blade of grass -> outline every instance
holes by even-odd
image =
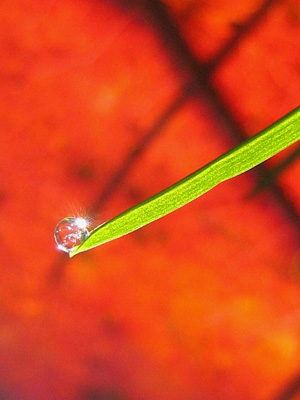
[[[172,212],[197,198],[219,184],[242,173],[247,171],[273,156],[287,147],[300,139],[300,106],[287,115],[256,135],[247,140],[190,175],[159,193],[153,196],[94,229],[86,240],[70,252],[70,257],[130,233]]]

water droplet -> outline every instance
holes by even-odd
[[[87,228],[89,222],[85,219],[80,217],[67,217],[60,221],[55,228],[54,237],[59,249],[69,253],[72,249],[80,244],[89,236],[89,232]]]

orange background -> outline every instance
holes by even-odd
[[[299,0],[263,1],[127,0],[2,0],[0,4],[0,266],[0,398],[6,400],[197,400],[273,399],[300,370],[300,255],[299,250],[300,214],[300,163],[294,162],[266,191],[250,196],[258,181],[297,146],[288,149],[260,168],[221,185],[191,204],[139,231],[69,260],[67,255],[58,252],[53,239],[54,227],[59,220],[69,215],[91,213],[95,224],[103,222],[189,174],[299,105],[300,83],[300,7]]]

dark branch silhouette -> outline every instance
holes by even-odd
[[[206,98],[215,110],[215,112],[223,126],[230,130],[232,136],[236,143],[240,143],[249,137],[248,136],[231,109],[223,98],[220,92],[215,86],[210,79],[211,76],[214,71],[236,47],[239,42],[251,31],[262,18],[272,5],[276,4],[278,0],[269,0],[249,19],[242,26],[243,35],[239,34],[237,39],[231,39],[229,44],[225,45],[226,51],[221,49],[220,53],[214,59],[219,61],[206,64],[200,61],[194,56],[187,43],[182,37],[172,18],[169,14],[166,6],[159,0],[153,0],[150,2],[146,2],[146,13],[150,19],[152,15],[152,23],[156,28],[160,34],[163,43],[167,44],[166,51],[170,50],[170,54],[173,58],[175,64],[179,67],[183,66],[185,73],[188,73],[191,79],[188,85],[194,87],[193,96],[199,95]],[[298,210],[279,185],[275,180],[270,187],[271,191],[296,229],[300,232],[300,216]],[[259,177],[263,177],[268,176],[268,169],[264,163],[256,167],[255,170]]]
[[[99,195],[95,202],[90,208],[90,213],[95,214],[109,199],[120,186],[137,160],[154,140],[162,133],[165,126],[176,114],[185,102],[192,96],[204,95],[215,109],[220,120],[232,133],[238,143],[244,140],[247,136],[235,117],[221,97],[217,89],[210,83],[209,78],[227,57],[235,50],[237,46],[255,27],[278,0],[268,0],[248,19],[242,24],[237,32],[220,50],[210,62],[206,63],[199,61],[190,50],[188,45],[170,16],[165,5],[158,0],[133,3],[116,0],[117,4],[130,12],[135,8],[153,24],[159,33],[161,41],[165,44],[166,50],[170,52],[177,67],[182,68],[190,74],[190,81],[161,115],[150,129],[142,137],[123,162],[121,167],[115,172]],[[295,224],[300,232],[300,219],[297,211],[277,184],[273,182],[272,191]],[[61,280],[65,264],[69,261],[65,254],[59,254],[52,266],[47,281],[55,284]],[[268,170],[263,166],[258,166],[259,176],[268,176]]]
[[[272,400],[291,400],[299,393],[300,389],[300,373],[291,378],[290,381],[285,384],[283,388],[278,392],[279,393],[270,399]]]
[[[268,170],[268,174],[260,179],[249,195],[249,198],[253,197],[262,191],[266,189],[276,181],[280,175],[299,159],[300,155],[300,146],[298,146],[285,158],[281,161],[274,167]]]
[[[255,12],[245,21],[241,24],[236,27],[236,33],[216,54],[207,64],[207,68],[212,71],[219,67],[219,65],[229,57],[240,43],[243,41],[246,36],[252,33],[255,28],[261,21],[265,17],[268,12],[275,4],[280,2],[282,0],[268,0],[263,3],[259,9]]]

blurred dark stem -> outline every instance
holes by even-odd
[[[120,186],[137,160],[149,146],[159,134],[163,133],[163,129],[188,99],[192,96],[205,96],[215,110],[217,116],[224,126],[229,128],[237,144],[248,137],[221,96],[218,91],[209,80],[212,74],[234,51],[238,45],[255,27],[278,0],[268,0],[242,24],[240,24],[235,34],[208,63],[202,62],[195,57],[170,16],[165,5],[158,0],[129,2],[124,0],[111,0],[112,3],[116,3],[129,12],[136,11],[149,20],[159,33],[161,41],[165,44],[166,51],[170,51],[171,55],[177,66],[187,72],[190,77],[190,81],[161,115],[150,129],[143,136],[110,179],[90,209],[90,214],[95,214],[110,198]],[[69,260],[66,254],[60,253],[51,267],[46,281],[51,287],[59,283],[63,277],[64,266]],[[300,232],[300,219],[297,211],[277,184],[273,182],[272,190]],[[257,167],[260,176],[265,176],[268,172],[265,166]]]
[[[252,31],[257,25],[266,15],[267,13],[275,4],[280,2],[282,0],[267,0],[262,4],[260,8],[256,11],[243,23],[236,26],[236,33],[220,50],[207,64],[209,71],[215,70],[222,62],[228,58],[228,57],[244,38],[247,34],[252,32]]]
[[[184,66],[184,72],[190,76],[190,83],[194,88],[193,96],[203,96],[207,99],[215,111],[216,116],[223,125],[231,132],[232,136],[237,144],[242,142],[249,137],[230,108],[226,101],[212,81],[211,77],[215,70],[227,58],[246,35],[250,33],[257,24],[271,7],[276,4],[279,0],[269,0],[262,5],[241,27],[234,37],[227,43],[213,59],[213,62],[205,64],[194,56],[186,41],[181,35],[179,30],[169,14],[166,6],[159,0],[153,0],[150,2],[146,1],[146,11],[148,16],[152,17],[152,23],[158,31],[163,43],[167,44],[166,51],[170,51],[171,56],[173,56],[174,62],[178,67]],[[272,182],[270,189],[292,223],[300,234],[300,216],[297,209],[284,192],[277,182]],[[268,177],[268,169],[264,163],[255,168],[258,177]]]
[[[151,25],[154,25],[160,34],[160,38],[166,49],[175,55],[177,67],[183,66],[185,71],[187,66],[193,72],[194,76],[201,80],[208,78],[230,56],[246,36],[252,33],[255,28],[267,14],[270,9],[277,3],[283,0],[267,0],[252,14],[245,21],[235,25],[235,33],[208,62],[201,61],[194,55],[185,39],[181,34],[179,28],[170,14],[167,6],[160,0],[145,0],[141,2],[136,1],[140,8],[140,12],[147,15],[151,20]],[[118,2],[123,4],[125,0],[119,0]]]
[[[261,192],[262,191],[266,189],[275,182],[282,173],[289,167],[299,159],[300,155],[300,146],[299,146],[293,151],[285,158],[274,167],[268,171],[267,175],[263,176],[257,183],[256,185],[250,193],[248,197],[251,198],[255,196]]]
[[[154,139],[162,130],[169,121],[170,119],[181,107],[185,103],[186,99],[190,94],[190,87],[185,87],[176,98],[156,121],[149,131],[144,135],[127,156],[122,165],[111,178],[107,183],[105,187],[88,212],[89,216],[95,214],[105,203],[123,181],[134,163],[139,157],[148,147]]]
[[[271,400],[291,400],[299,393],[300,389],[300,373],[290,379],[290,381],[285,384],[283,388],[278,392],[279,393],[270,399]]]

